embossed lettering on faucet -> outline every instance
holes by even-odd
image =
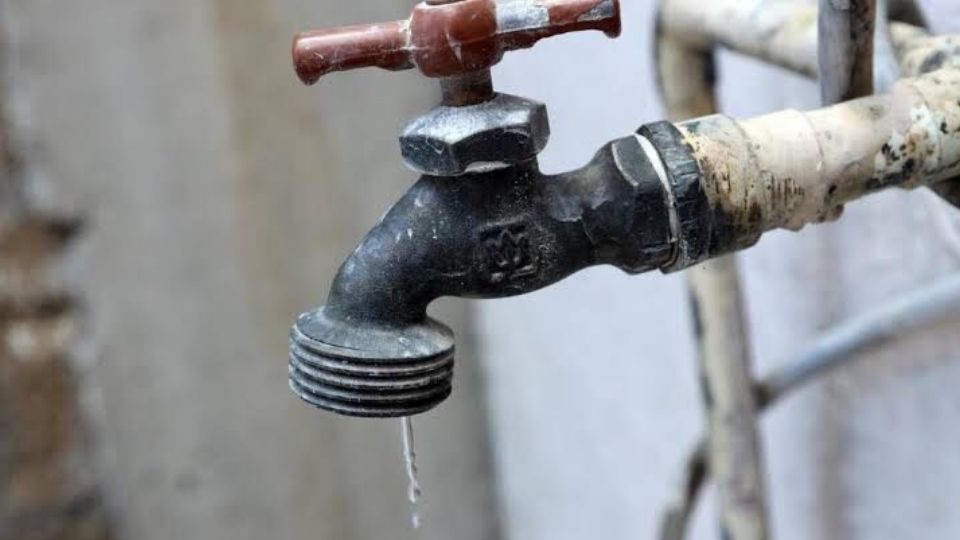
[[[485,274],[491,283],[498,283],[523,277],[537,273],[538,260],[532,244],[528,225],[523,222],[500,225],[481,231],[480,243]]]

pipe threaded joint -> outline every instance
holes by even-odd
[[[289,386],[299,397],[318,408],[345,415],[363,417],[394,417],[415,415],[433,408],[450,395],[453,371],[454,351],[452,332],[441,324],[429,319],[421,323],[398,327],[357,324],[329,316],[321,308],[300,316],[290,333]]]

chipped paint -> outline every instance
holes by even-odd
[[[678,125],[701,170],[703,186],[716,216],[715,242],[724,243],[727,251],[749,245],[765,231],[776,228],[799,229],[807,224],[837,217],[844,203],[885,187],[913,188],[956,177],[960,170],[960,70],[941,70],[916,79],[900,81],[889,94],[865,98],[810,112],[783,111],[739,122],[719,114],[689,121]]]
[[[903,70],[908,75],[920,75],[946,68],[960,68],[960,36],[952,35],[932,36],[922,29],[901,23],[890,23],[890,33],[893,46]]]
[[[550,22],[549,10],[543,4],[522,0],[498,2],[496,6],[496,15],[499,28],[501,32],[520,32],[533,30],[546,27]]]
[[[619,0],[511,0],[499,3],[492,0],[463,0],[438,5],[419,3],[408,20],[317,30],[301,34],[294,40],[293,55],[297,73],[305,83],[312,84],[328,73],[367,67],[377,67],[390,70],[403,70],[417,67],[425,76],[441,78],[471,73],[487,69],[499,62],[507,51],[530,47],[540,40],[557,35],[576,31],[599,30],[612,37],[620,33]]]

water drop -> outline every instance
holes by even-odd
[[[408,480],[408,499],[411,505],[411,523],[414,529],[419,529],[421,525],[421,521],[418,508],[418,503],[421,496],[422,492],[418,479],[418,472],[416,462],[416,453],[414,435],[412,420],[410,417],[401,417],[401,426],[405,467]]]

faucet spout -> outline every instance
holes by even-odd
[[[584,268],[609,263],[633,274],[667,265],[673,256],[674,241],[669,219],[670,203],[662,182],[636,137],[625,137],[603,147],[588,165],[572,172],[551,176],[540,174],[535,158],[515,166],[451,177],[424,175],[371,231],[342,266],[333,283],[325,306],[300,316],[291,333],[290,378],[292,390],[317,407],[352,416],[405,416],[429,410],[450,394],[454,348],[452,331],[427,316],[427,306],[438,297],[495,298],[519,295],[546,287]]]

